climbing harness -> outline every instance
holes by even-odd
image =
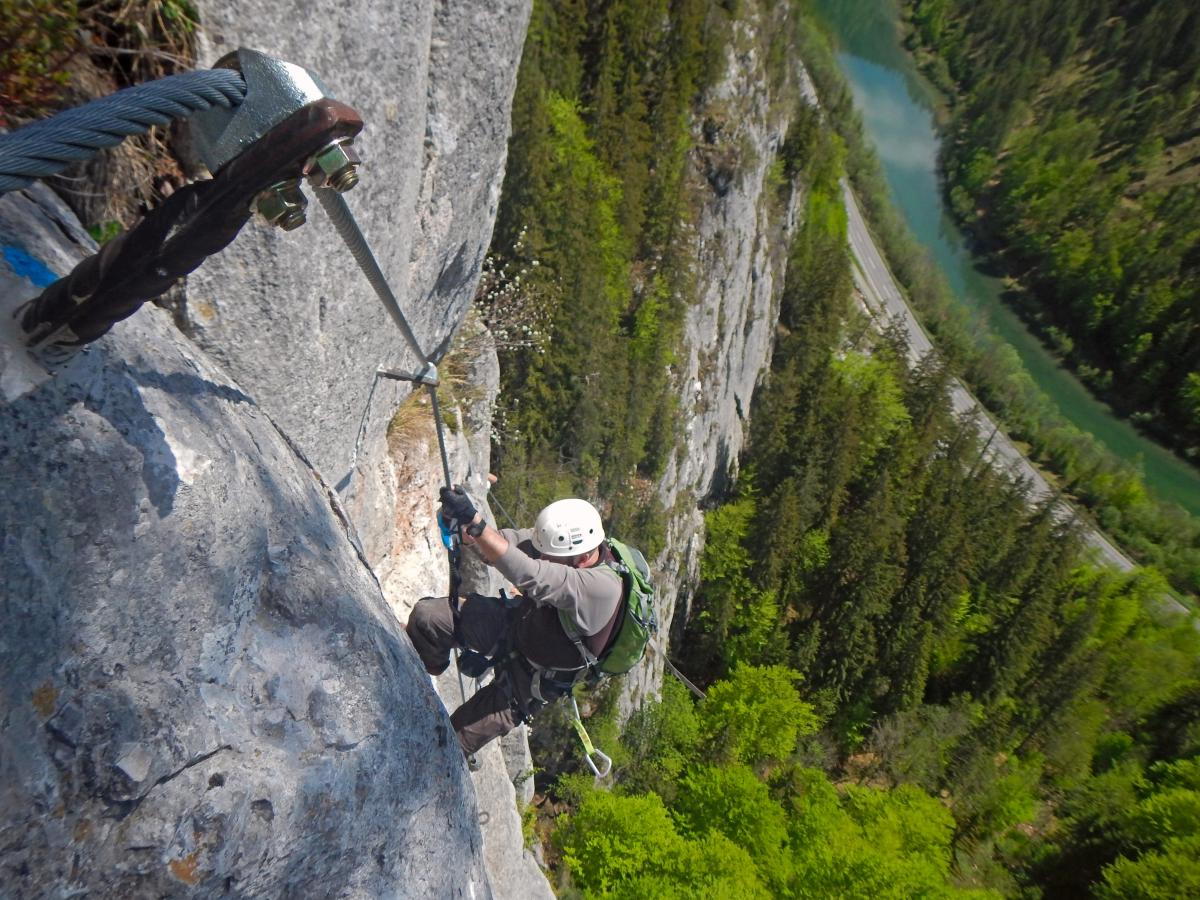
[[[560,696],[570,691],[575,682],[578,671],[565,673],[568,679],[557,679],[553,677],[564,673],[542,671],[529,662],[532,678],[531,686],[537,699],[546,702],[541,696],[540,685],[546,680]],[[666,654],[662,652],[663,666],[699,700],[706,699],[705,693],[691,681],[677,668]],[[489,493],[489,502],[499,510],[514,530],[518,525],[505,507],[496,492]],[[580,736],[589,765],[595,771],[591,758],[591,744],[585,733],[576,707],[577,732]],[[595,671],[596,660],[579,640],[575,644],[585,662],[585,668]],[[640,570],[636,560],[625,560],[625,567],[630,570]],[[660,653],[651,638],[644,646],[653,653]],[[652,608],[644,624],[648,625],[653,619]],[[632,578],[634,571],[629,571],[628,576]],[[656,622],[653,631],[657,630]]]

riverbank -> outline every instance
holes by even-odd
[[[1189,594],[1200,590],[1195,573],[1200,555],[1200,526],[1182,505],[1200,511],[1200,477],[1169,453],[1148,443],[1128,424],[1114,418],[1028,334],[1014,312],[998,302],[981,311],[984,291],[1003,287],[972,268],[964,247],[942,247],[942,255],[958,265],[958,284],[952,285],[933,250],[953,225],[939,205],[941,194],[935,175],[936,135],[905,141],[903,132],[881,146],[869,140],[857,104],[892,126],[898,113],[889,108],[880,110],[881,96],[873,84],[854,95],[829,40],[813,34],[805,54],[833,124],[847,145],[847,169],[871,227],[906,294],[952,366],[1014,439],[1029,444],[1031,456],[1057,479],[1057,487],[1076,498],[1142,564],[1155,565],[1166,573],[1177,590]],[[841,6],[837,10],[855,30],[856,47],[871,53],[875,62],[858,61],[868,77],[886,78],[885,64],[902,67],[908,59],[899,43],[895,17],[889,19],[876,3],[871,14],[851,15]],[[913,177],[898,186],[887,179],[886,167],[910,162],[913,149],[921,152],[923,186],[933,197],[913,190]],[[928,101],[931,88],[917,78],[909,60],[908,71],[897,75],[907,102]],[[1075,415],[1086,412],[1087,429],[1072,421],[1038,383],[1050,378]],[[1139,462],[1145,458],[1154,462],[1154,475],[1168,474],[1154,488],[1175,503],[1152,497],[1141,476]],[[923,239],[914,236],[904,201],[925,215],[917,224]],[[1106,443],[1120,443],[1125,460],[1108,450],[1093,434],[1106,429]]]
[[[1006,22],[1025,20],[1030,33],[1019,34],[957,0],[905,0],[895,18],[912,53],[908,65],[954,99],[954,118],[942,125],[941,192],[951,217],[1018,287],[1004,298],[1065,366],[1149,442],[1172,451],[1195,477],[1200,456],[1200,348],[1194,337],[1198,323],[1193,260],[1200,242],[1194,228],[1200,170],[1191,100],[1176,81],[1200,65],[1200,50],[1185,57],[1170,56],[1145,18],[1122,13],[1100,22],[1066,12],[1045,17],[1024,0],[1005,10]],[[1147,480],[1153,484],[1155,461],[1148,460]]]
[[[961,232],[967,249],[978,267],[1004,283],[1000,298],[1058,365],[1083,384],[1094,399],[1105,406],[1112,416],[1127,423],[1140,437],[1170,453],[1200,480],[1200,457],[1190,458],[1177,434],[1162,421],[1138,407],[1131,397],[1121,392],[1112,372],[1091,363],[1102,353],[1096,348],[1084,352],[1066,330],[1069,323],[1054,315],[1053,305],[1044,300],[1049,287],[1027,277],[1030,267],[1013,259],[1013,250],[992,224],[995,208],[983,198],[970,197],[953,182],[940,154],[937,169],[941,202]],[[906,50],[913,67],[929,82],[929,100],[941,144],[958,138],[949,132],[954,110],[964,99],[935,49],[923,42],[910,3],[901,3],[897,20],[897,39]],[[1193,515],[1200,513],[1196,508],[1189,509]]]

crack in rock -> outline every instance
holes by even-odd
[[[195,757],[177,769],[160,777],[139,796],[128,802],[128,808],[125,814],[129,814],[136,810],[149,794],[158,787],[174,779],[184,772],[210,759],[223,751],[228,751],[233,749],[231,745],[222,745],[213,750]]]
[[[371,733],[353,742],[343,741],[325,742],[325,749],[332,749],[336,751],[343,752],[352,751],[365,741],[378,737],[377,733]]]

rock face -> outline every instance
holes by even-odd
[[[480,773],[468,774],[444,710],[371,570],[375,567],[401,588],[417,587],[394,554],[393,530],[405,506],[426,523],[441,470],[435,459],[418,502],[387,457],[385,431],[407,389],[387,381],[371,392],[376,367],[416,367],[400,336],[318,206],[303,230],[284,235],[256,222],[189,279],[177,332],[166,313],[147,306],[50,380],[30,368],[9,333],[1,336],[0,522],[6,629],[1,633],[0,862],[5,895],[439,897],[550,896],[548,886],[520,845],[520,824],[499,746]],[[393,6],[350,0],[322,17],[298,0],[198,3],[208,63],[242,45],[307,66],[367,122],[357,145],[366,162],[361,183],[347,198],[428,355],[440,356],[468,307],[493,224],[504,167],[511,101],[530,0],[506,0],[464,13],[431,0]],[[0,322],[50,274],[64,274],[91,242],[48,191],[0,198]],[[478,435],[456,441],[455,473],[486,470],[486,426],[480,463]],[[366,426],[352,479],[351,462],[365,412]]]
[[[380,480],[396,485],[395,519],[391,542],[377,568],[386,600],[405,622],[417,598],[445,595],[449,578],[446,552],[432,516],[431,500],[443,476],[429,409],[416,398],[409,401],[402,422],[389,439],[388,470]],[[533,766],[524,725],[500,740],[486,746],[477,754],[478,770],[472,773],[483,836],[484,860],[494,897],[515,900],[553,900],[554,894],[524,840],[520,811],[533,799]],[[453,480],[466,485],[492,523],[496,520],[486,508],[490,454],[490,431],[500,375],[492,337],[472,318],[466,320],[453,352],[463,369],[469,390],[460,397],[447,390],[442,400],[449,425],[446,438]],[[469,551],[462,552],[463,591],[495,595],[505,582]],[[436,680],[436,688],[448,709],[455,709],[477,686],[469,679],[460,682],[454,667]]]
[[[668,637],[678,639],[687,616],[687,598],[699,580],[699,564],[704,542],[702,506],[725,490],[735,474],[754,389],[769,365],[791,234],[802,197],[773,180],[770,172],[800,98],[812,92],[803,68],[798,61],[774,89],[764,46],[773,31],[791,26],[777,20],[787,9],[767,10],[747,3],[730,46],[725,76],[706,98],[707,113],[696,124],[697,151],[693,163],[693,181],[704,200],[692,239],[701,294],[685,319],[685,355],[674,370],[686,432],[661,480],[660,497],[665,508],[679,511],[668,521],[666,548],[656,561],[659,619],[664,626],[645,664],[626,678],[621,707],[628,712],[645,696],[657,693],[663,675],[663,655]]]
[[[440,357],[469,308],[496,215],[506,156],[512,96],[531,5],[530,0],[503,0],[465,10],[429,0],[394,5],[352,0],[319,22],[299,0],[207,0],[200,6],[209,63],[238,46],[249,46],[305,66],[322,77],[331,92],[360,112],[366,124],[355,145],[364,159],[361,182],[346,198],[427,355]],[[408,607],[423,594],[446,592],[445,560],[431,514],[442,475],[431,431],[405,451],[420,464],[396,466],[389,455],[385,433],[408,389],[388,380],[372,386],[378,366],[414,370],[417,362],[319,206],[313,204],[306,227],[286,234],[257,223],[188,280],[184,329],[231,372],[294,440],[339,493],[393,609],[405,620]],[[487,868],[497,896],[531,896],[547,887],[537,868],[524,858],[510,778],[489,754],[473,781],[486,801],[483,829]],[[458,422],[450,441],[452,476],[485,494],[491,408],[499,381],[493,351],[489,371],[471,373],[485,398],[462,409],[480,421]],[[461,414],[443,390],[449,420]],[[452,710],[458,701],[456,683],[445,704]],[[263,304],[264,291],[281,298],[279,304]],[[428,428],[428,407],[415,413]]]
[[[465,10],[432,0],[397,3],[348,0],[323,13],[298,0],[206,0],[198,4],[210,62],[243,45],[307,67],[321,77],[336,97],[357,109],[366,124],[355,145],[364,159],[359,186],[345,196],[427,355],[439,356],[468,308],[492,231],[504,169],[512,97],[531,0],[501,0]],[[314,201],[305,227],[287,234],[255,221],[232,246],[188,278],[185,330],[256,398],[329,480],[343,491],[345,503],[371,554],[385,545],[391,524],[391,497],[378,480],[387,424],[406,388],[384,381],[374,393],[356,475],[349,479],[352,454],[377,366],[414,370],[416,362],[320,207]]]
[[[0,427],[0,522],[5,628],[0,633],[3,732],[0,753],[0,863],[6,896],[488,896],[473,790],[444,711],[360,551],[337,496],[254,399],[177,332],[165,313],[149,306],[71,362],[57,377],[37,383],[24,379],[6,342]],[[48,190],[0,198],[0,237],[9,265],[0,269],[4,321],[45,270],[13,265],[13,251],[57,269],[90,244]]]

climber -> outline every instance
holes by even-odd
[[[455,710],[450,718],[465,754],[470,758],[479,748],[531,718],[543,706],[567,693],[595,659],[603,657],[618,628],[625,590],[597,510],[584,499],[561,499],[540,511],[532,529],[498,531],[485,524],[462,487],[440,489],[442,520],[458,523],[464,545],[473,547],[486,563],[501,572],[521,593],[516,597],[464,596],[457,610],[449,597],[425,597],[418,602],[405,628],[428,672],[436,677],[448,668],[452,648],[463,650],[460,668],[470,659],[484,662],[469,674],[477,676],[494,665],[496,677]]]

